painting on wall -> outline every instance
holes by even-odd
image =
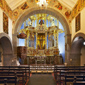
[[[54,6],[56,7],[60,10],[62,10],[62,6],[59,2],[57,5]]]
[[[3,31],[8,34],[8,17],[4,12],[3,15]]]
[[[71,13],[70,11],[66,11],[65,14],[68,19]]]
[[[29,8],[29,7],[26,2],[21,8],[23,10]]]
[[[80,14],[78,14],[75,20],[76,24],[75,27],[76,25],[76,32],[80,30]]]

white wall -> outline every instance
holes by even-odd
[[[3,32],[3,11],[0,7],[0,33]]]
[[[12,42],[12,21],[8,16],[8,34]],[[0,7],[0,33],[4,32],[3,29],[3,11]]]
[[[12,42],[12,21],[9,17],[8,22],[8,34],[10,37]]]
[[[85,33],[85,6],[84,8],[81,12],[81,31]]]
[[[72,25],[71,23],[72,29],[72,39],[73,39],[75,32],[75,17],[72,21]]]
[[[76,34],[81,32],[85,34],[85,7],[80,13],[80,30],[77,32],[75,32],[75,18],[73,19],[71,24],[72,28],[72,41],[73,39]]]

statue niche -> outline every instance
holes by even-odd
[[[29,47],[34,47],[34,34],[32,33],[30,33],[29,40]]]

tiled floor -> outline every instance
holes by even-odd
[[[31,77],[29,82],[28,85],[56,85],[56,83],[53,78],[52,74],[33,74]]]

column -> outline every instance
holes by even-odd
[[[39,19],[37,19],[37,23],[36,30],[39,25]]]
[[[12,21],[9,17],[8,19],[8,33],[12,41]]]
[[[56,37],[56,46],[58,49],[58,31],[55,37]],[[57,18],[57,26],[59,29],[59,20]]]
[[[25,46],[27,46],[27,37],[25,40]]]
[[[14,56],[17,56],[17,32],[16,34],[12,34],[12,40],[14,52]]]
[[[71,42],[71,34],[66,34],[65,37],[65,63],[68,63],[69,61],[70,52]]]
[[[36,50],[37,48],[37,31],[36,33]]]
[[[57,32],[55,37],[56,41],[56,48],[58,48],[58,34],[60,33]]]
[[[56,38],[55,29],[54,32],[54,47],[56,47]]]
[[[44,20],[44,25],[46,25],[46,18]],[[46,13],[45,16],[46,17]]]
[[[29,49],[29,36],[27,39],[27,46]]]
[[[6,66],[11,66],[13,58],[14,59],[15,59],[15,55],[14,57],[13,53],[4,53],[3,56],[3,65]],[[15,61],[13,64],[16,65],[17,65]],[[16,59],[17,59],[17,58],[16,57]]]
[[[34,21],[34,28],[35,26],[35,19]]]
[[[48,28],[50,25],[50,21],[48,19]]]
[[[47,49],[47,31],[45,34],[45,49]]]
[[[59,20],[57,18],[57,26],[59,29]]]

